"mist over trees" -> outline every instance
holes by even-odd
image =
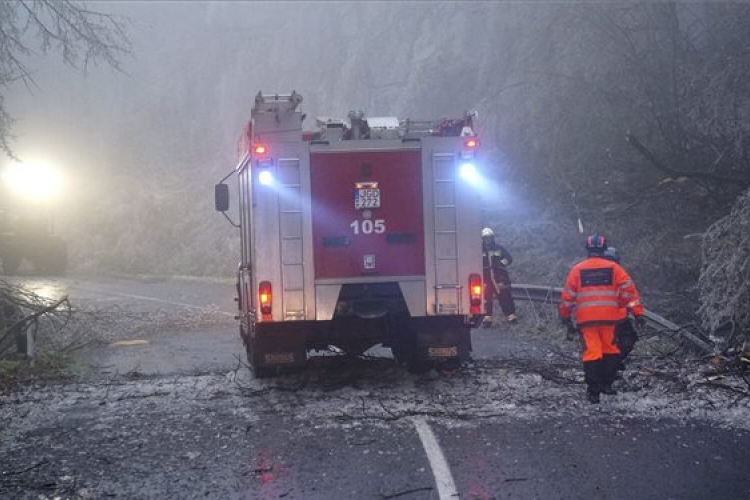
[[[29,56],[54,52],[59,55],[66,65],[85,71],[92,65],[103,64],[119,69],[121,59],[128,51],[129,43],[122,24],[107,14],[86,10],[82,4],[65,0],[61,1],[41,0],[18,0],[0,3],[0,87],[4,96],[12,86],[21,84],[31,91],[36,85],[32,69],[26,60]],[[9,142],[12,138],[15,119],[6,108],[4,99],[0,99],[0,146],[6,154],[13,156],[13,151]]]
[[[582,255],[580,229],[607,234],[624,255],[625,263],[644,286],[683,292],[698,279],[701,267],[701,233],[724,215],[750,184],[748,152],[750,44],[750,5],[741,3],[419,2],[127,3],[92,2],[90,8],[126,20],[134,54],[122,64],[123,73],[98,72],[82,77],[61,74],[53,63],[30,57],[24,64],[36,71],[39,90],[29,99],[16,84],[9,106],[25,117],[17,127],[19,152],[41,142],[62,155],[71,173],[72,202],[59,215],[73,246],[71,261],[81,269],[166,274],[231,275],[237,262],[236,232],[213,210],[212,185],[234,167],[238,138],[257,92],[300,92],[310,127],[317,115],[343,117],[353,108],[369,114],[431,119],[477,109],[487,171],[497,184],[497,195],[484,201],[487,218],[518,257],[515,272],[517,281],[558,284],[571,261]]]

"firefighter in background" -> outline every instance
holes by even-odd
[[[617,375],[621,352],[615,343],[615,325],[621,317],[620,309],[624,308],[635,317],[636,324],[639,329],[645,324],[642,305],[636,287],[626,271],[617,263],[603,257],[607,246],[606,239],[600,235],[592,235],[587,238],[585,247],[588,255],[586,259],[574,265],[568,275],[562,292],[559,307],[559,316],[569,330],[577,328],[580,330],[584,346],[582,357],[585,381],[587,385],[587,399],[593,404],[599,403],[601,393],[612,395],[617,394],[612,385]],[[573,325],[573,315],[575,315],[576,326]]]
[[[618,370],[625,371],[625,361],[633,349],[636,343],[639,339],[637,331],[629,317],[628,312],[626,308],[620,308],[620,317],[615,327],[615,343],[620,351],[620,360]],[[602,257],[620,264],[620,258],[616,248],[609,246],[604,252]]]
[[[484,228],[481,233],[482,239],[484,292],[485,310],[487,314],[483,321],[483,326],[487,327],[492,326],[495,297],[508,321],[512,323],[516,322],[518,318],[515,312],[515,306],[511,291],[511,282],[507,268],[512,262],[512,257],[506,249],[495,241],[495,232],[489,228]]]

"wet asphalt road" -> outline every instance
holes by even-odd
[[[335,362],[312,365],[308,373],[255,382],[247,372],[233,316],[232,282],[67,278],[59,281],[27,280],[28,287],[50,296],[68,294],[74,303],[97,308],[112,302],[145,315],[168,311],[167,318],[194,317],[192,322],[166,321],[156,332],[133,331],[126,339],[148,342],[102,346],[84,359],[90,368],[79,380],[2,398],[0,415],[7,426],[0,430],[0,498],[43,498],[442,499],[750,499],[750,433],[744,428],[667,412],[629,412],[626,404],[606,403],[597,409],[580,402],[582,387],[562,388],[502,368],[509,360],[549,356],[544,343],[522,334],[523,324],[499,330],[477,330],[473,332],[475,367],[461,373],[414,377],[384,358],[337,366]],[[646,392],[630,398],[631,402],[663,395]],[[526,385],[541,387],[526,394]]]

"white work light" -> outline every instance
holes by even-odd
[[[9,166],[2,174],[2,181],[13,195],[14,194],[28,201],[37,202],[45,202],[50,201],[60,194],[61,186],[61,179],[57,171],[52,167],[47,164],[38,162],[16,162]]]

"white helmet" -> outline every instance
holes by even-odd
[[[482,229],[481,234],[482,238],[486,237],[495,236],[495,235],[494,231],[490,228],[488,227],[484,227],[486,228]]]

